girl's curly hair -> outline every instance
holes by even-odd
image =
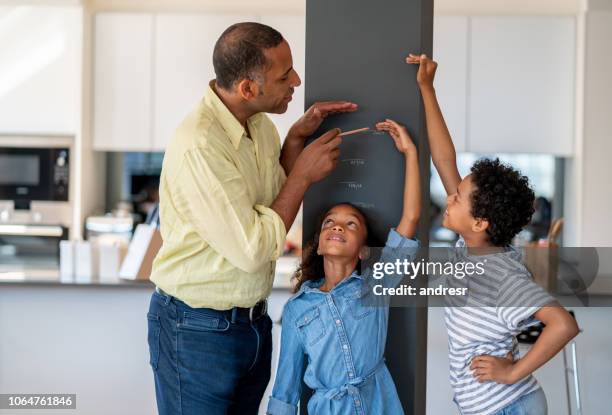
[[[534,212],[534,193],[529,184],[528,178],[510,166],[502,163],[496,158],[495,160],[487,159],[478,160],[471,168],[472,177],[475,188],[471,195],[472,217],[485,219],[490,223],[486,231],[493,246],[508,246],[516,234],[520,232],[523,227],[529,223]]]
[[[344,202],[332,205],[320,215],[317,221],[316,231],[313,237],[305,246],[303,251],[302,260],[299,266],[292,277],[294,284],[294,292],[297,292],[306,281],[324,278],[323,256],[317,253],[318,249],[320,233],[323,221],[328,212],[334,207],[342,205],[350,206],[354,209],[363,217],[366,228],[366,239],[365,244],[368,246],[374,246],[377,241],[374,237],[368,224],[368,218],[360,208],[349,202]],[[360,269],[361,263],[359,262],[356,269]]]

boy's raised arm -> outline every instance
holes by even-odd
[[[406,58],[406,62],[410,64],[418,64],[417,81],[422,94],[426,117],[427,133],[433,162],[441,178],[447,194],[452,194],[456,193],[457,187],[461,180],[457,167],[455,149],[436,97],[433,84],[437,63],[426,57],[426,55],[415,55],[411,54]]]

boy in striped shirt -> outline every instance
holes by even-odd
[[[433,162],[441,178],[448,195],[443,225],[459,234],[455,260],[485,263],[484,275],[459,282],[468,286],[468,300],[450,300],[445,310],[445,320],[449,338],[450,379],[455,393],[454,400],[463,415],[543,415],[547,413],[546,397],[532,373],[552,358],[578,333],[578,328],[572,316],[532,280],[529,272],[520,261],[520,254],[510,246],[513,237],[530,221],[533,210],[534,195],[526,178],[511,167],[494,160],[483,159],[474,164],[469,175],[462,179],[457,168],[455,150],[436,98],[433,82],[437,64],[425,56],[410,55],[406,59],[406,63],[419,65],[417,80],[424,102],[428,136]],[[521,330],[540,320],[546,326],[536,342],[520,360],[516,336]]]

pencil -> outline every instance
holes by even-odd
[[[363,127],[365,128],[361,128],[344,132],[343,132],[338,135],[339,137],[346,136],[362,132],[367,131],[371,128],[367,127]]]

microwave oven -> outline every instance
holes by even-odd
[[[10,137],[0,136],[0,273],[28,269],[56,269],[59,265],[59,242],[68,237],[70,231],[72,210],[70,200],[70,157],[71,141],[57,137]]]
[[[13,200],[17,209],[21,203],[29,204],[30,201],[44,201],[65,202],[69,201],[70,171],[70,148],[10,147],[0,147],[0,200]]]

